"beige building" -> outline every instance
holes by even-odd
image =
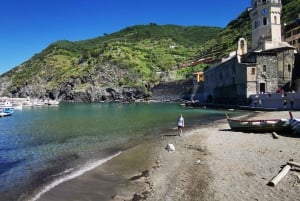
[[[284,25],[285,41],[296,48],[298,53],[300,53],[300,13],[298,17],[298,18]]]

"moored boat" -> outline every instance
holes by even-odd
[[[12,115],[14,112],[15,111],[9,108],[4,108],[0,110],[0,117],[3,117]]]
[[[290,131],[291,129],[290,121],[287,119],[263,119],[247,120],[243,120],[230,118],[226,113],[226,117],[228,122],[231,129],[232,130],[236,131],[249,132],[269,132]]]

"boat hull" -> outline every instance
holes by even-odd
[[[287,131],[291,131],[291,126],[289,120],[285,119],[278,119],[258,120],[241,120],[229,118],[227,114],[227,120],[231,129],[231,130],[235,131],[250,132],[274,132]]]

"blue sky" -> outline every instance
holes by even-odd
[[[210,0],[206,1],[202,0],[2,0],[0,8],[0,74],[1,74],[24,62],[47,47],[50,44],[58,40],[64,40],[77,41],[101,36],[105,33],[109,34],[120,30],[126,27],[136,25],[154,23],[161,25],[168,24],[187,26],[197,25],[198,26],[210,26],[225,27],[232,20],[236,18],[251,4],[251,0]]]

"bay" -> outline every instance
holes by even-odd
[[[0,119],[0,200],[21,200],[52,181],[58,178],[80,169],[88,164],[102,160],[113,156],[120,152],[138,144],[142,141],[151,138],[158,138],[164,134],[177,134],[177,119],[180,114],[184,116],[186,129],[190,129],[196,126],[202,126],[215,120],[219,119],[223,119],[228,111],[224,110],[194,109],[188,109],[172,103],[132,104],[122,104],[100,103],[98,104],[62,104],[57,107],[44,107],[26,108],[21,111],[16,111],[13,116]],[[242,113],[237,111],[233,112],[230,113]]]

